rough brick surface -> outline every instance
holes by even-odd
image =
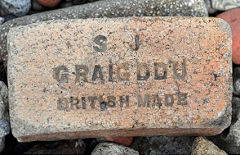
[[[220,19],[206,18],[129,18],[105,19],[64,20],[18,27],[11,29],[8,35],[8,48],[9,52],[8,71],[11,124],[13,135],[21,141],[44,140],[64,139],[82,137],[138,136],[147,135],[214,135],[219,133],[230,124],[231,114],[232,79],[231,40],[230,28],[227,23]]]
[[[101,18],[104,17],[112,18],[117,17],[145,16],[183,16],[204,17],[208,16],[207,9],[203,0],[178,0],[180,1],[172,0],[102,0],[91,3],[89,3],[82,5],[78,5],[71,7],[49,11],[44,11],[44,12],[31,15],[24,16],[20,18],[16,18],[7,22],[0,26],[0,61],[6,62],[7,58],[7,36],[9,29],[13,27],[26,25],[44,21],[54,20],[71,19]]]

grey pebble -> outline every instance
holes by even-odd
[[[8,106],[8,90],[6,85],[1,81],[0,82],[0,152],[4,149],[4,145],[5,137],[8,133],[9,135],[10,127],[9,123]]]
[[[0,120],[0,137],[3,137],[9,134],[10,129],[9,122],[6,120]]]
[[[31,0],[0,0],[1,11],[1,15],[4,16],[10,14],[12,14],[16,16],[21,16],[26,15],[29,11],[31,7]]]
[[[130,148],[116,144],[112,143],[101,143],[97,145],[91,154],[92,155],[138,155],[140,154],[136,151]]]
[[[0,17],[0,25],[4,23],[5,19],[2,17]]]
[[[231,9],[240,7],[240,0],[211,0],[211,4],[213,5],[211,5],[213,9],[220,10],[222,11],[229,10]]]
[[[216,13],[218,11],[224,11],[240,7],[240,0],[205,0],[206,5],[208,10],[208,13],[211,14]]]

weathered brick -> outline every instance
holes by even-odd
[[[230,124],[231,114],[232,78],[231,41],[231,33],[228,24],[221,19],[207,18],[139,18],[96,19],[52,21],[12,28],[8,35],[8,47],[9,53],[8,70],[11,127],[13,134],[20,141],[65,139],[81,137],[139,136],[146,135],[213,135],[218,134]]]
[[[0,62],[4,60],[4,65],[6,65],[7,55],[7,36],[9,29],[13,27],[26,25],[35,23],[40,22],[52,20],[82,19],[91,18],[100,18],[104,17],[111,18],[121,17],[144,16],[185,16],[200,17],[204,17],[208,16],[207,9],[203,0],[178,0],[180,1],[172,0],[113,0],[102,0],[91,3],[89,3],[82,5],[78,5],[71,7],[49,11],[45,11],[40,13],[29,15],[14,19],[7,22],[0,26]]]

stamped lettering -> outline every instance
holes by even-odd
[[[231,88],[232,65],[231,54],[231,36],[230,29],[224,21],[212,18],[136,17],[126,18],[106,18],[51,21],[13,28],[8,32],[8,66],[9,102],[12,132],[20,141],[42,141],[46,140],[86,138],[126,136],[177,135],[193,135],[197,133],[204,136],[216,135],[223,131],[231,121],[231,99],[232,95]]]
[[[92,109],[92,110],[96,109],[101,110],[103,111],[108,109],[109,108],[115,108],[119,107],[123,108],[129,108],[129,104],[131,104],[135,105],[139,108],[150,108],[154,109],[157,108],[160,110],[162,106],[171,107],[175,105],[173,104],[183,105],[187,105],[187,93],[180,93],[176,94],[164,94],[161,96],[157,94],[138,94],[136,97],[127,95],[118,97],[116,96],[107,96],[106,100],[103,100],[103,96],[97,96],[79,97],[79,98],[71,96],[70,98],[58,98],[57,103],[57,109],[61,111],[66,111],[82,109]],[[132,100],[132,98],[136,98],[137,102],[135,103],[129,103],[129,100]],[[88,100],[85,99],[87,98]],[[98,104],[99,106],[96,105]]]
[[[101,84],[105,84],[104,83],[105,78],[108,82],[117,81],[129,81],[130,77],[131,76],[135,76],[135,80],[138,81],[146,81],[151,77],[149,76],[153,76],[154,80],[159,81],[167,79],[167,75],[171,72],[173,77],[180,80],[184,80],[187,73],[186,64],[186,59],[184,58],[181,62],[169,61],[169,63],[165,64],[161,62],[155,62],[151,64],[143,63],[138,63],[138,64],[136,68],[130,68],[131,64],[130,62],[122,63],[113,65],[113,64],[106,65],[102,65],[98,64],[91,68],[86,65],[80,64],[75,65],[75,83],[82,81],[83,82],[100,81],[104,82]],[[69,81],[68,77],[71,74],[66,66],[62,65],[53,68],[53,78],[59,82],[62,83],[68,83]],[[113,72],[114,69],[116,69],[116,79],[113,78],[114,73]],[[130,74],[134,69],[137,73],[136,75],[132,75]],[[169,65],[173,65],[172,66],[171,68],[166,67]],[[152,68],[154,69],[149,69]]]

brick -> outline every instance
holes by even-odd
[[[51,7],[49,8],[57,6],[61,1],[62,0],[37,0],[37,2],[41,4],[41,5],[47,7]]]
[[[126,146],[130,146],[131,145],[133,141],[133,137],[105,137],[104,139],[108,141],[110,141]]]
[[[240,32],[240,18],[239,16],[240,12],[240,8],[236,8],[238,9],[233,9],[222,13],[217,16],[217,17],[222,19],[226,21],[230,25],[232,33],[232,59],[235,64],[240,64]]]
[[[232,81],[231,36],[229,25],[221,19],[207,18],[164,18],[136,17],[133,18],[97,19],[51,21],[12,28],[8,35],[8,49],[9,55],[8,64],[9,99],[11,126],[13,134],[19,141],[49,140],[91,137],[110,137],[156,135],[217,135],[230,125],[231,115]]]
[[[54,20],[80,19],[93,18],[98,18],[105,17],[109,18],[120,17],[143,16],[183,16],[204,17],[208,16],[207,9],[203,0],[191,0],[193,1],[185,0],[178,0],[180,1],[172,0],[112,0],[102,0],[91,3],[89,3],[82,5],[78,5],[71,7],[49,11],[47,11],[18,18],[9,21],[0,26],[0,61],[4,61],[4,65],[6,66],[7,59],[8,55],[7,50],[7,36],[9,29],[13,27],[26,25],[45,21]]]

